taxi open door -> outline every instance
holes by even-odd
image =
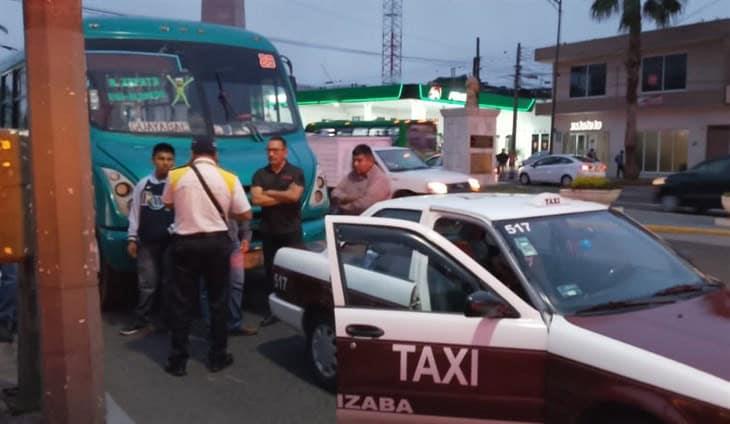
[[[327,216],[325,221],[335,318],[337,361],[337,423],[387,423],[418,422],[441,423],[466,422],[544,422],[547,328],[540,314],[461,250],[435,231],[419,224],[397,219],[356,216]]]
[[[0,263],[19,262],[23,260],[26,251],[25,222],[24,189],[21,142],[23,138],[17,130],[0,129]]]

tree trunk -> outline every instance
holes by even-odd
[[[630,26],[629,35],[629,45],[626,62],[627,80],[626,103],[625,155],[625,178],[632,180],[638,179],[640,171],[637,156],[637,112],[638,88],[641,59],[641,17],[639,14],[634,24]]]

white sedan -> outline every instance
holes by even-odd
[[[605,164],[598,162],[586,157],[577,155],[560,154],[547,156],[529,165],[523,166],[519,168],[519,179],[521,184],[539,183],[557,183],[563,186],[569,186],[577,176],[601,177],[605,177],[607,168]]]
[[[397,147],[373,147],[374,158],[379,167],[387,174],[391,182],[392,197],[400,197],[419,194],[439,194],[471,192],[478,192],[481,188],[478,180],[462,173],[445,170],[439,167],[430,167],[409,148]]]

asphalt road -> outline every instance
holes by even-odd
[[[258,336],[230,338],[230,350],[235,356],[236,362],[232,367],[219,374],[209,374],[204,365],[206,346],[202,336],[202,329],[198,328],[192,342],[193,357],[188,366],[188,376],[179,379],[169,376],[162,371],[168,348],[168,336],[154,332],[127,337],[118,336],[118,331],[126,321],[126,314],[115,312],[104,315],[105,361],[106,367],[105,388],[113,400],[132,421],[138,423],[262,423],[334,423],[335,396],[318,387],[313,381],[305,359],[303,338],[281,323],[265,328]],[[689,258],[699,269],[730,282],[730,245],[704,244],[701,236],[692,239],[671,241],[673,248]],[[251,276],[248,282],[249,298],[248,309],[263,301],[263,296],[256,289],[261,277]],[[248,312],[247,319],[253,323],[259,316]]]
[[[181,378],[171,377],[162,370],[168,354],[169,338],[165,333],[153,332],[126,337],[118,335],[119,329],[126,323],[127,315],[120,312],[105,313],[103,329],[105,344],[105,387],[112,399],[131,420],[137,423],[173,424],[204,423],[334,423],[335,396],[315,385],[306,361],[304,339],[281,323],[265,328],[257,336],[229,338],[229,350],[236,358],[233,366],[217,374],[210,374],[205,367],[207,348],[201,325],[197,325],[191,341],[192,357],[188,364],[188,376]],[[264,298],[259,292],[249,293],[249,309]],[[247,312],[246,319],[255,324],[261,317]],[[249,287],[257,285],[259,278],[249,282]]]

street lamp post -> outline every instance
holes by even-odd
[[[553,64],[552,93],[551,115],[550,126],[550,141],[549,152],[551,155],[554,151],[555,132],[555,119],[557,98],[558,72],[558,66],[560,47],[561,31],[562,9],[562,0],[550,0],[558,4],[558,16],[557,37],[554,62]]]

